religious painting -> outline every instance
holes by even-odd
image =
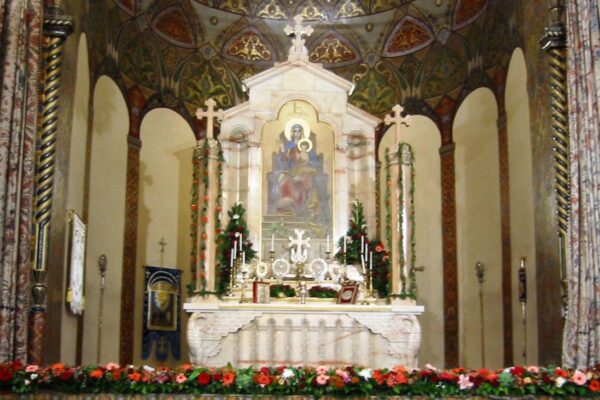
[[[311,239],[324,239],[331,230],[332,224],[332,211],[333,163],[331,158],[324,155],[333,153],[333,135],[329,126],[318,121],[316,113],[312,107],[305,102],[294,102],[292,106],[284,107],[280,120],[269,128],[270,133],[263,140],[264,157],[266,196],[264,200],[263,234],[266,238],[274,235],[277,240],[289,237],[297,229],[303,229]]]
[[[356,300],[358,293],[359,285],[353,283],[351,284],[347,284],[343,285],[338,294],[337,303],[340,304],[354,304]]]
[[[180,310],[181,306],[180,283],[181,271],[177,269],[160,267],[146,266],[145,271],[144,325],[142,343],[142,359],[148,358],[152,352],[153,346],[156,358],[161,361],[166,360],[170,352],[176,360],[180,358]]]
[[[254,281],[253,284],[253,303],[270,303],[270,284],[266,282],[262,282]]]

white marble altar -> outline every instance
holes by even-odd
[[[206,193],[207,209],[204,220],[198,220],[198,229],[207,239],[198,243],[197,269],[196,294],[183,307],[190,315],[187,332],[191,363],[220,367],[229,363],[235,366],[345,364],[378,367],[391,367],[398,364],[417,368],[421,331],[417,317],[425,310],[413,301],[399,299],[415,295],[411,234],[404,226],[413,219],[405,211],[400,221],[398,215],[411,202],[410,173],[404,181],[403,197],[399,199],[398,178],[389,182],[391,208],[397,215],[386,215],[396,228],[389,248],[393,264],[390,270],[391,299],[376,299],[366,277],[373,275],[372,262],[367,263],[368,245],[363,253],[361,241],[362,266],[346,266],[346,239],[352,202],[358,200],[364,207],[364,218],[369,232],[377,232],[375,129],[382,121],[348,103],[354,84],[309,61],[302,35],[309,35],[313,30],[302,26],[301,18],[295,18],[295,25],[287,28],[296,34],[288,60],[243,81],[250,97],[248,101],[223,112],[218,142],[224,157],[222,181],[207,162],[208,179],[200,198]],[[218,213],[224,226],[227,220],[227,210],[241,201],[246,209],[249,240],[258,245],[258,260],[246,260],[241,236],[232,246],[230,287],[226,294],[215,291],[216,258],[212,216]],[[361,282],[358,304],[336,304],[335,299],[313,299],[302,296],[263,304],[248,303],[244,294],[254,277],[272,284],[282,281],[305,293],[309,285],[323,285],[337,289],[346,281]],[[326,207],[310,209],[313,214],[300,214],[292,207],[283,205],[275,210],[270,199],[274,182],[295,179],[295,194],[319,193],[310,200]],[[272,167],[282,159],[295,167],[276,170]],[[395,178],[409,172],[410,162],[405,169],[394,169]],[[336,262],[337,243],[343,243],[343,256]],[[216,208],[215,195],[222,192],[221,208]],[[398,165],[397,150],[390,157]],[[401,116],[396,112],[395,124],[397,129]],[[318,221],[323,215],[327,215],[326,224]],[[311,264],[320,259],[319,269]],[[217,191],[215,182],[222,182]]]
[[[421,329],[416,317],[423,312],[423,307],[410,304],[388,305],[340,305],[323,303],[299,304],[286,303],[254,304],[220,303],[211,306],[200,302],[185,303],[185,310],[192,313],[188,326],[188,343],[190,347],[190,361],[197,364],[217,367],[230,363],[237,367],[273,365],[343,365],[350,364],[374,367],[391,367],[395,365],[404,365],[408,367],[417,367],[421,333]]]

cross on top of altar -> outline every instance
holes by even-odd
[[[307,261],[308,257],[307,248],[311,247],[309,242],[311,238],[303,238],[305,231],[301,229],[294,229],[296,236],[295,238],[289,237],[290,244],[287,246],[291,248],[291,257],[292,262],[297,263],[303,263]]]
[[[400,125],[408,126],[412,120],[411,115],[402,116],[402,113],[405,109],[397,103],[392,109],[392,114],[386,114],[384,121],[386,125],[395,124],[395,136],[394,134],[395,139],[395,143],[400,143]]]
[[[310,36],[313,32],[312,26],[308,25],[304,26],[302,23],[303,19],[301,15],[297,15],[293,18],[294,22],[293,26],[289,24],[284,28],[284,32],[289,36],[293,34],[295,36],[292,40],[292,46],[289,51],[288,60],[291,61],[308,61],[308,50],[305,45],[305,39],[302,38],[303,35]]]
[[[206,111],[199,108],[196,113],[196,117],[200,120],[207,118],[206,139],[213,139],[214,135],[213,134],[213,118],[217,118],[220,122],[224,117],[224,111],[221,109],[215,110],[216,103],[211,97],[204,102],[207,107]]]

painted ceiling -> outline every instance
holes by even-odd
[[[213,97],[221,107],[227,108],[246,100],[242,87],[242,80],[285,60],[291,41],[284,33],[284,28],[297,13],[310,21],[315,31],[306,41],[311,60],[357,84],[350,100],[356,106],[380,116],[387,112],[397,103],[413,105],[413,112],[431,114],[447,97],[457,102],[474,87],[494,85],[497,70],[507,67],[513,48],[519,44],[516,0],[178,0],[96,0],[89,7],[89,35],[91,42],[93,68],[97,75],[109,74],[119,82],[126,93],[134,86],[145,102],[176,109],[189,118],[207,97]]]

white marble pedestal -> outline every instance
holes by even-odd
[[[349,364],[374,367],[390,367],[400,364],[409,367],[417,367],[421,335],[421,330],[417,318],[425,308],[410,303],[394,305],[341,305],[326,303],[295,304],[287,303],[255,304],[241,304],[228,302],[204,303],[199,299],[185,304],[184,309],[191,314],[188,325],[187,337],[190,349],[190,361],[195,364],[218,367],[230,363],[237,367],[273,365],[338,365]]]

